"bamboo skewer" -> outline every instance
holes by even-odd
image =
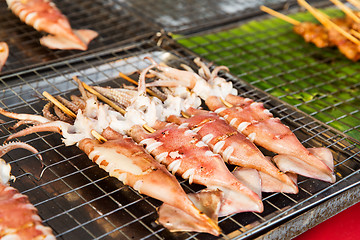
[[[93,129],[92,131],[91,129],[91,133],[95,139],[96,138],[99,142],[103,143],[107,141],[107,139],[103,137],[103,136]]]
[[[347,1],[357,8],[360,9],[360,1],[356,0],[347,0]]]
[[[294,25],[298,25],[302,23],[301,22],[287,16],[283,14],[273,10],[263,5],[259,7],[261,8],[260,9],[265,12],[273,16],[283,20],[289,23]]]
[[[46,98],[62,110],[63,112],[71,117],[76,118],[76,116],[73,112],[51,95],[45,91],[44,90],[43,94]],[[100,134],[93,129],[92,131],[91,129],[91,133],[99,142],[103,142],[102,143],[107,141],[107,139],[105,138]]]
[[[121,73],[119,75],[123,77],[123,78],[131,83],[132,83],[137,86],[138,86],[138,82],[125,75]],[[160,99],[162,102],[166,101],[161,98],[154,92],[150,90],[151,91],[148,91],[149,94]],[[182,111],[181,112],[182,116],[185,118],[190,118],[191,116],[186,113]],[[148,90],[147,87],[146,89]]]
[[[72,77],[80,82],[81,82],[85,89],[96,96],[101,100],[106,103],[113,108],[118,111],[123,115],[127,114],[126,113],[126,111],[104,96],[99,93],[91,87],[85,83],[80,81],[76,76]],[[145,130],[146,130],[151,133],[155,132],[155,129],[154,129],[146,124],[143,125],[143,126]]]
[[[356,45],[360,45],[360,41],[356,38],[337,25],[331,21],[327,15],[321,12],[314,8],[310,5],[304,0],[298,0],[299,5],[303,6],[304,7],[320,22],[328,29],[333,28],[349,40],[356,44]]]
[[[220,97],[221,102],[228,108],[234,107],[233,106],[233,105],[225,100],[221,98]]]
[[[319,22],[327,28],[330,28],[328,21],[327,22],[323,15],[319,14],[319,12],[305,1],[306,0],[298,0],[299,5],[305,7]]]
[[[348,16],[354,21],[357,23],[360,23],[360,18],[348,7],[338,0],[329,0],[338,7]]]
[[[119,76],[123,78],[129,82],[134,84],[137,85],[139,84],[137,82],[126,75],[120,72],[119,71]],[[147,93],[158,98],[163,102],[165,101],[165,99],[159,96],[154,92],[150,89],[146,88]]]
[[[61,103],[55,98],[47,92],[45,91],[41,94],[43,94],[43,96],[53,103],[59,108],[66,114],[72,118],[76,119],[76,114],[74,113],[69,109]]]
[[[360,39],[360,32],[357,31],[353,29],[351,29],[350,32],[351,34]]]
[[[85,83],[83,82],[81,82],[85,89],[96,96],[101,100],[106,103],[110,106],[117,111],[118,111],[123,115],[125,115],[126,111],[117,105],[113,102],[102,95]]]
[[[325,15],[323,16],[326,17],[330,26],[333,28],[345,37],[352,42],[357,45],[360,45],[360,41],[349,33],[334,23],[329,19],[328,20],[328,16],[323,13],[319,12],[319,14]]]

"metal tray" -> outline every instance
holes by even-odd
[[[143,17],[149,21],[155,23],[166,31],[180,33],[186,33],[199,31],[199,29],[210,28],[227,24],[227,23],[237,21],[260,13],[259,6],[262,5],[270,5],[275,8],[280,8],[290,3],[294,3],[296,1],[276,0],[246,1],[247,0],[179,0],[175,2],[170,0],[133,0],[135,1],[117,0],[136,14]]]
[[[22,22],[8,9],[5,1],[1,1],[0,6],[0,38],[9,44],[10,52],[9,57],[1,73],[2,75],[26,69],[43,64],[47,64],[92,53],[96,51],[107,49],[114,45],[119,45],[134,41],[138,41],[153,35],[157,29],[149,23],[144,21],[137,16],[132,14],[121,6],[117,1],[111,0],[96,0],[90,1],[68,0],[53,0],[57,6],[69,20],[74,29],[91,29],[98,32],[99,36],[91,42],[87,51],[71,50],[52,50],[40,45],[39,40],[43,35],[31,27]]]
[[[189,233],[171,233],[155,222],[157,216],[156,209],[162,203],[149,197],[139,194],[130,187],[124,185],[91,162],[76,146],[65,147],[59,135],[50,133],[41,133],[20,138],[39,149],[44,159],[43,176],[38,179],[42,170],[40,162],[33,155],[21,150],[11,152],[3,158],[12,165],[12,173],[18,178],[12,185],[28,196],[30,200],[38,209],[44,223],[52,228],[58,239],[218,239],[207,234]],[[332,207],[321,215],[325,217],[338,212],[344,207],[359,201],[357,195],[351,199],[343,197],[347,191],[354,192],[359,185],[360,157],[358,144],[337,131],[299,111],[295,108],[246,83],[230,74],[225,74],[226,78],[233,81],[240,94],[265,103],[267,108],[289,126],[306,147],[324,146],[330,148],[334,154],[337,182],[332,184],[299,176],[299,194],[294,195],[279,193],[263,194],[264,213],[241,213],[222,218],[219,223],[224,233],[219,238],[230,239],[246,239],[260,237],[276,239],[283,236],[290,237],[304,231],[319,219],[312,219],[301,223],[296,232],[288,230],[284,233],[279,234],[280,229],[285,229],[295,222],[299,224],[303,216],[330,202]],[[116,49],[101,52],[93,56],[87,55],[81,58],[68,60],[38,67],[18,73],[0,76],[2,83],[1,88],[0,107],[16,112],[39,114],[45,102],[40,99],[42,91],[47,91],[53,95],[62,95],[66,97],[77,92],[72,76],[76,75],[88,84],[122,86],[123,80],[118,78],[118,72],[130,74],[145,67],[149,64],[143,60],[143,56],[151,56],[157,61],[162,61],[168,64],[177,66],[181,62],[189,64],[196,55],[165,37],[161,47],[152,41],[137,43]],[[8,127],[16,122],[1,116],[6,122],[0,125],[0,142],[10,134]],[[186,192],[193,192],[202,188],[179,179]]]

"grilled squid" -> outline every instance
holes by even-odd
[[[187,196],[174,176],[169,173],[164,166],[160,164],[154,159],[139,145],[135,144],[131,138],[122,135],[107,127],[102,134],[107,140],[105,144],[93,139],[84,139],[79,142],[79,148],[85,152],[91,159],[103,169],[109,172],[110,176],[114,176],[123,182],[123,183],[132,187],[139,192],[159,200],[179,210],[193,219],[190,230],[195,231],[207,232],[214,235],[219,235],[220,230],[216,223],[205,214],[199,211]]]
[[[181,70],[158,64],[154,60],[150,59],[152,63],[160,72],[161,79],[148,84],[146,86],[157,86],[178,87],[178,85],[192,89],[192,91],[204,100],[209,109],[215,112],[222,117],[232,126],[254,143],[278,154],[273,159],[280,170],[326,181],[331,183],[335,181],[333,158],[330,150],[326,148],[316,148],[306,149],[288,127],[282,123],[278,118],[274,118],[272,114],[268,110],[264,108],[262,103],[257,103],[250,99],[237,96],[237,91],[232,87],[232,83],[218,76],[218,72],[228,68],[221,66],[215,68],[211,74],[207,74],[209,71],[205,65],[201,63],[199,59],[194,59],[200,68],[199,75],[194,72]]]
[[[0,42],[0,71],[1,71],[6,62],[7,59],[9,54],[9,48],[7,44],[8,43],[2,42]]]
[[[79,148],[85,152],[91,160],[114,177],[138,191],[159,200],[181,212],[187,219],[186,229],[176,227],[177,230],[188,231],[206,232],[215,235],[219,235],[221,231],[217,224],[217,219],[212,219],[198,209],[185,193],[174,176],[169,173],[165,167],[160,164],[139,145],[138,145],[130,138],[123,135],[110,128],[111,121],[120,122],[124,122],[124,120],[119,120],[119,114],[111,110],[105,105],[98,103],[94,98],[89,98],[83,111],[79,110],[74,123],[70,124],[59,120],[55,121],[49,120],[44,117],[28,114],[21,114],[11,113],[4,110],[0,111],[3,115],[31,123],[37,124],[21,131],[9,136],[8,140],[15,137],[19,137],[33,133],[47,131],[60,133],[63,137],[63,141],[68,145],[77,144]],[[108,140],[102,144],[97,140],[93,139],[90,132],[93,128],[101,133]],[[206,198],[201,198],[200,201],[206,201]],[[216,208],[211,212],[218,212]],[[198,202],[196,204],[204,205]]]
[[[92,30],[85,29],[75,30],[72,29],[68,20],[55,5],[54,3],[49,0],[6,0],[8,6],[14,14],[20,18],[20,20],[31,26],[38,31],[49,33],[50,34],[39,39],[41,44],[51,49],[68,49],[87,50],[89,42],[99,35],[98,33]]]
[[[272,164],[251,141],[242,134],[237,131],[237,129],[229,125],[223,118],[219,117],[216,113],[208,111],[189,108],[185,113],[190,116],[188,119],[179,117],[173,115],[168,118],[169,121],[185,125],[200,135],[205,143],[209,146],[214,153],[219,153],[227,163],[239,166],[258,170],[261,178],[261,190],[264,192],[278,192],[297,193],[298,189],[295,182],[287,175],[283,173]]]
[[[219,216],[223,216],[235,213],[248,211],[263,212],[263,207],[260,196],[242,183],[229,171],[220,155],[213,152],[202,140],[200,136],[185,125],[168,124],[162,120],[168,113],[158,99],[151,99],[145,95],[145,78],[147,71],[154,66],[149,66],[142,71],[139,78],[139,82],[138,95],[126,110],[136,110],[145,114],[138,117],[145,121],[141,124],[135,124],[127,132],[135,141],[144,146],[149,153],[156,159],[167,167],[169,171],[180,176],[185,179],[189,179],[189,183],[195,183],[203,185],[212,190],[219,189],[225,194],[220,209]],[[155,129],[155,132],[149,133],[143,128],[142,124],[146,124]],[[146,114],[154,114],[154,119],[148,119]],[[259,187],[260,189],[260,179],[258,179]]]
[[[207,186],[208,189],[218,189],[224,192],[224,199],[221,206],[219,216],[223,216],[240,212],[252,211],[257,212],[263,212],[263,207],[260,196],[243,184],[229,171],[220,155],[212,152],[208,146],[200,139],[196,133],[185,126],[180,126],[173,124],[164,125],[160,122],[159,127],[155,126],[156,130],[154,133],[147,133],[142,126],[137,125],[132,128],[129,134],[133,137],[136,142],[145,146],[146,150],[155,157],[158,161],[166,166],[171,173],[176,174],[185,179],[189,179],[189,183],[195,183]]]
[[[50,228],[43,226],[40,218],[37,213],[37,209],[29,202],[28,197],[18,192],[18,190],[8,185],[8,181],[13,178],[10,174],[11,168],[3,159],[0,159],[0,233],[0,239],[12,239],[31,240],[35,239],[42,240],[54,240],[55,238]],[[26,149],[36,154],[39,154],[37,150],[28,144],[20,142],[13,142],[0,146],[0,157],[13,149],[22,148]]]

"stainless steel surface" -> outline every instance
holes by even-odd
[[[207,234],[187,233],[171,233],[155,222],[157,217],[156,208],[160,206],[161,202],[140,194],[130,187],[125,186],[92,163],[76,146],[65,147],[58,134],[42,133],[20,138],[38,149],[43,156],[45,166],[42,179],[36,180],[41,171],[41,164],[35,157],[24,151],[14,151],[3,157],[13,166],[13,174],[18,178],[12,185],[28,196],[31,202],[39,209],[39,213],[46,225],[52,227],[58,239],[217,239]],[[360,165],[360,149],[356,143],[339,132],[330,128],[283,102],[227,73],[226,78],[233,81],[240,94],[265,103],[267,108],[289,126],[306,147],[324,146],[330,148],[334,155],[337,181],[333,184],[299,176],[299,194],[294,195],[281,193],[263,194],[264,212],[260,214],[254,213],[243,213],[221,218],[220,223],[223,233],[220,237],[226,239],[237,238],[242,239],[258,237],[278,228],[298,216],[311,210],[327,201],[331,202],[335,206],[344,202],[333,200],[347,190],[355,189],[358,184]],[[118,78],[118,72],[130,74],[150,64],[143,60],[144,56],[152,56],[157,61],[163,61],[170,65],[178,66],[180,61],[190,64],[195,55],[186,49],[164,37],[161,48],[150,40],[104,51],[98,53],[34,68],[17,73],[0,76],[1,86],[0,107],[16,112],[39,114],[45,102],[40,99],[42,91],[47,91],[53,95],[62,95],[66,97],[77,92],[72,76],[76,75],[88,84],[121,86],[124,80]],[[7,128],[16,122],[13,120],[2,117],[7,122],[0,125],[0,140],[4,140],[12,132]],[[186,192],[193,192],[202,188],[179,179]]]
[[[228,23],[254,15],[259,14],[259,5],[269,5],[276,8],[282,7],[288,2],[292,3],[295,1],[277,0],[265,0],[257,1],[235,0],[181,0],[176,2],[169,0],[133,0],[135,1],[117,0],[127,7],[137,15],[141,16],[148,20],[156,24],[167,31],[174,32],[180,32],[185,33],[197,31],[204,28],[210,28]]]

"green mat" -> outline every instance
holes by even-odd
[[[252,21],[235,28],[219,32],[188,37],[176,35],[173,36],[178,42],[208,60],[214,62],[218,65],[227,65],[233,74],[259,88],[295,106],[299,109],[351,136],[360,140],[360,90],[359,86],[360,78],[360,62],[355,63],[347,59],[335,48],[329,48],[319,49],[310,43],[306,43],[303,39],[292,31],[292,25],[276,18],[270,17],[270,19],[258,21]],[[289,16],[301,21],[317,21],[308,13],[298,13]],[[330,8],[323,11],[332,16],[342,16],[341,12],[336,9]]]

